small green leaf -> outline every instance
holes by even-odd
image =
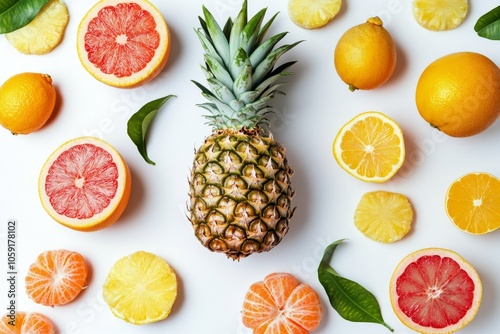
[[[374,295],[359,284],[346,278],[340,276],[329,264],[330,261],[337,246],[346,239],[341,239],[329,245],[325,250],[324,255],[318,268],[318,277],[328,296],[331,305],[345,320],[356,322],[364,322],[377,323],[383,325],[392,332],[393,330],[390,326],[385,323],[382,317],[380,307]]]
[[[476,23],[474,29],[478,34],[480,36],[488,39],[495,40],[500,40],[500,6],[497,7],[488,12],[480,17]]]
[[[152,101],[151,101],[144,105],[139,111],[132,115],[127,124],[127,133],[138,149],[143,158],[150,164],[155,165],[155,162],[149,159],[146,148],[146,136],[148,128],[155,116],[158,111],[166,101],[168,101],[171,97],[175,97],[175,95],[169,95]]]
[[[49,0],[0,0],[0,34],[11,32],[24,26],[31,22]]]

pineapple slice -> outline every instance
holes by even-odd
[[[6,34],[5,35],[10,44],[21,53],[40,55],[46,54],[53,50],[61,41],[66,27],[69,20],[69,14],[66,4],[61,0],[50,0],[30,23],[21,28]]]
[[[340,10],[342,4],[342,0],[289,0],[288,5],[288,10],[289,16],[294,23],[299,26],[306,29],[314,29],[323,27],[335,17]]]
[[[468,11],[468,0],[414,0],[412,6],[413,15],[418,24],[429,30],[436,31],[450,30],[455,28],[460,25],[466,16]]]

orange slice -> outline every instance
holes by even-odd
[[[3,316],[0,321],[0,334],[55,334],[55,329],[53,324],[51,320],[46,316],[40,313],[34,312],[30,313],[19,311],[13,315],[8,313]]]
[[[458,228],[466,232],[479,235],[494,231],[500,227],[500,180],[491,174],[482,172],[480,173],[470,173],[463,176],[453,182],[447,191],[445,203],[446,211],[449,217]]]
[[[67,250],[50,250],[44,252],[39,255],[34,263],[30,265],[25,281],[26,285],[26,291],[29,297],[35,302],[43,305],[52,306],[64,305],[74,300],[87,285],[87,279],[88,269],[84,259],[79,253]]]
[[[391,243],[400,240],[410,231],[414,216],[412,207],[406,196],[398,193],[383,191],[368,192],[363,195],[356,208],[354,216],[354,225],[367,237],[378,242]]]
[[[163,17],[156,7],[146,0],[103,0],[97,2],[87,13],[80,23],[77,35],[77,50],[81,63],[88,72],[98,80],[106,84],[117,87],[135,87],[149,81],[158,75],[164,67],[169,57],[171,43],[169,29]]]
[[[405,257],[396,267],[390,281],[390,299],[393,310],[403,324],[418,333],[437,334],[453,333],[459,330],[471,322],[479,309],[482,297],[482,284],[479,276],[474,268],[458,254],[452,251],[440,248],[426,248],[414,252]]]
[[[243,323],[246,327],[254,329],[254,333],[269,334],[291,333],[294,334],[307,334],[318,327],[322,316],[322,309],[318,295],[308,284],[300,284],[293,275],[286,273],[272,273],[263,280],[255,283],[251,285],[245,297],[242,310],[242,319]]]
[[[370,111],[357,115],[343,126],[336,135],[333,145],[333,154],[338,164],[346,171],[353,176],[361,180],[369,182],[384,182],[388,180],[397,172],[404,162],[405,156],[405,150],[403,134],[399,125],[393,120],[384,114],[379,112]]]
[[[93,137],[81,137],[66,142],[53,152],[46,161],[41,171],[39,179],[39,194],[43,207],[52,218],[61,224],[70,228],[81,231],[93,231],[102,229],[116,222],[125,209],[129,199],[131,188],[131,176],[128,167],[120,155],[111,145],[104,141]]]

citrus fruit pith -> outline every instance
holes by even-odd
[[[42,168],[39,178],[39,197],[44,208],[53,219],[63,225],[76,230],[85,231],[95,231],[106,227],[116,222],[127,206],[131,189],[131,175],[127,165],[116,149],[106,142],[100,139],[92,137],[80,137],[68,141],[55,150],[49,157]]]
[[[99,81],[112,86],[124,88],[136,87],[149,81],[158,75],[165,66],[170,54],[170,31],[162,15],[156,7],[147,0],[103,0],[97,2],[87,13],[80,23],[77,35],[77,51],[81,62],[85,69]]]
[[[427,334],[435,334],[454,333],[470,323],[478,311],[482,297],[482,284],[478,274],[472,265],[455,252],[441,248],[426,248],[414,252],[406,256],[397,266],[390,280],[390,299],[393,310],[402,323],[416,332]]]

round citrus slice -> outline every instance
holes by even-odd
[[[43,252],[39,255],[34,263],[30,265],[25,279],[27,295],[35,302],[47,306],[55,306],[64,305],[74,300],[87,285],[87,281],[88,269],[84,259],[79,253],[67,250],[51,250]]]
[[[29,313],[20,311],[18,311],[13,314],[9,312],[2,317],[0,323],[0,334],[55,334],[55,328],[51,320],[46,316],[40,313],[34,312]]]
[[[98,80],[106,84],[117,87],[134,87],[147,82],[157,76],[165,66],[170,54],[170,35],[168,27],[161,13],[148,0],[103,0],[97,2],[86,14],[80,23],[77,35],[77,50],[81,63],[88,72]]]
[[[177,279],[175,273],[165,260],[154,254],[143,251],[138,251],[128,256],[121,258],[113,265],[105,281],[103,288],[104,301],[108,304],[113,314],[117,317],[133,324],[140,325],[156,322],[166,318],[170,313],[177,296]]]
[[[468,10],[468,0],[414,0],[412,4],[412,9],[413,15],[418,24],[427,29],[435,31],[451,30],[459,26],[466,17]]]
[[[342,0],[288,0],[288,12],[289,16],[294,23],[302,28],[311,29],[321,28],[331,21],[339,12],[342,4]]]
[[[473,320],[479,308],[482,297],[482,286],[480,278],[474,268],[458,254],[450,250],[439,248],[425,248],[412,253],[405,257],[397,266],[390,280],[390,300],[394,311],[398,318],[408,327],[417,332],[426,334],[453,333],[464,327]]]
[[[384,114],[379,112],[370,111],[357,115],[343,126],[336,135],[333,145],[333,154],[338,164],[346,171],[353,176],[363,181],[380,183],[388,180],[397,172],[404,162],[405,154],[405,150],[403,134],[401,129],[395,121]]]
[[[491,174],[482,172],[480,173],[470,173],[463,176],[453,182],[450,186],[446,194],[445,205],[446,211],[449,217],[456,226],[463,231],[476,235],[483,234],[494,231],[500,227],[500,180]]]
[[[50,0],[41,10],[30,23],[21,28],[9,33],[5,34],[6,38],[15,49],[25,54],[43,55],[48,53],[54,49],[62,40],[69,18],[68,10],[66,4],[61,0]]]
[[[407,198],[402,194],[384,191],[367,192],[363,195],[356,208],[354,216],[354,225],[367,237],[378,242],[391,243],[400,240],[410,231],[414,216],[412,207]]]
[[[79,137],[63,144],[52,153],[43,166],[39,178],[39,194],[43,207],[52,218],[63,225],[76,230],[85,231],[95,231],[106,227],[116,222],[125,209],[129,199],[131,188],[131,176],[128,167],[117,151],[109,144],[102,140],[92,137]]]
[[[254,333],[269,334],[289,333],[306,334],[318,328],[322,317],[322,309],[319,297],[315,291],[307,284],[300,284],[294,276],[288,273],[273,273],[266,276],[263,281],[257,282],[251,285],[245,297],[242,310],[242,319],[243,323],[246,327],[254,329]]]

